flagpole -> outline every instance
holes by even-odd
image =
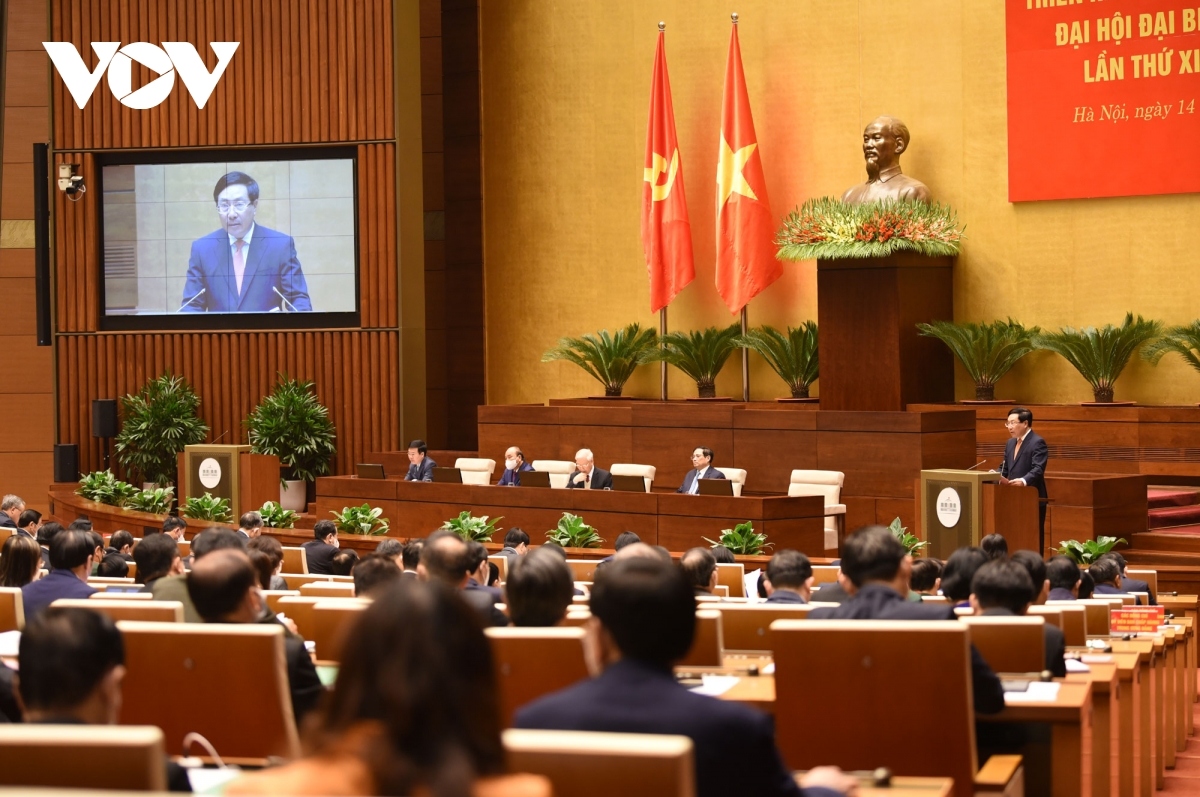
[[[743,402],[749,402],[750,398],[749,375],[749,365],[748,348],[742,347],[742,371],[743,393]],[[748,334],[748,317],[746,305],[742,307],[740,319],[741,321],[741,333],[743,337]]]
[[[668,383],[667,362],[663,359],[660,363],[660,377],[661,383],[660,387],[661,401],[668,401]],[[660,308],[659,327],[659,333],[660,349],[665,347],[663,342],[663,338],[667,333],[667,307]]]

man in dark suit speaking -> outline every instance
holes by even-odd
[[[230,172],[218,180],[213,193],[221,229],[194,241],[192,245],[180,312],[225,312],[312,311],[306,283],[291,236],[256,224],[255,219],[260,191],[257,182],[244,172]]]
[[[1003,478],[1002,483],[1036,488],[1040,499],[1046,498],[1045,471],[1048,459],[1048,448],[1044,439],[1032,430],[1033,417],[1031,411],[1022,407],[1015,407],[1008,414],[1006,424],[1011,439],[1006,443],[1004,458],[1000,473]],[[1039,535],[1044,539],[1044,526],[1047,503],[1043,500],[1039,502]]]

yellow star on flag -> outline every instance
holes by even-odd
[[[750,144],[736,151],[732,150],[722,134],[717,180],[720,197],[719,198],[718,209],[722,208],[732,194],[736,193],[757,200],[757,196],[744,177],[743,172],[745,165],[756,148],[758,143]]]

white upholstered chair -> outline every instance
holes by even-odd
[[[552,460],[533,460],[531,465],[535,471],[546,472],[550,474],[550,484],[551,488],[565,489],[570,475],[576,468],[574,461]]]
[[[788,496],[824,496],[826,510],[824,546],[826,550],[838,549],[844,533],[845,504],[840,503],[840,492],[844,482],[844,473],[835,471],[797,469],[792,471],[788,492]]]
[[[615,463],[611,465],[610,472],[613,475],[632,476],[640,476],[644,478],[646,492],[651,492],[651,487],[656,475],[656,467],[651,465],[632,464],[622,463]]]
[[[714,466],[716,470],[720,471],[732,482],[733,492],[734,496],[741,496],[746,479],[747,473],[745,469]]]
[[[455,459],[454,467],[460,470],[463,484],[489,485],[497,463],[494,459],[474,458],[460,458]]]

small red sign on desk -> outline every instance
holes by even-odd
[[[1150,606],[1148,607],[1130,607],[1112,610],[1110,618],[1110,633],[1156,632],[1165,620],[1165,606]]]

